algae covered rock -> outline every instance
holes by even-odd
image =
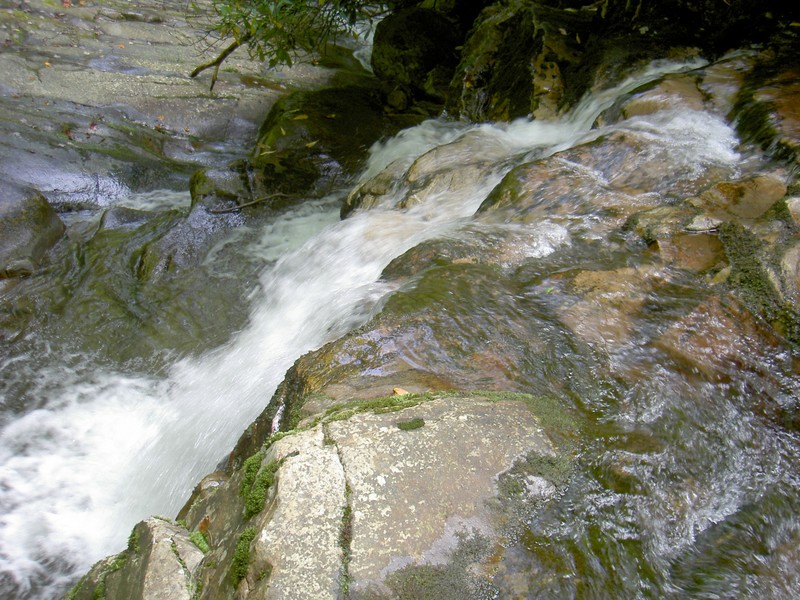
[[[410,119],[406,117],[388,118],[384,113],[382,95],[375,81],[361,84],[293,93],[281,99],[273,108],[261,127],[255,149],[250,160],[253,171],[250,177],[250,191],[254,199],[272,194],[313,192],[324,193],[355,175],[362,166],[369,149],[374,142],[420,120],[421,116]]]
[[[561,111],[566,87],[571,84],[565,80],[565,73],[574,68],[579,61],[593,16],[591,11],[553,8],[545,2],[531,3],[513,1],[492,4],[480,14],[466,40],[459,65],[451,82],[446,108],[449,114],[475,121],[504,120],[533,114],[538,118],[551,118]]]
[[[46,251],[60,239],[65,229],[64,224],[45,198],[39,193],[20,189],[12,186],[6,186],[0,192],[0,278],[10,278],[30,275],[35,271]]]

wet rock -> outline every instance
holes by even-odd
[[[654,342],[656,346],[666,351],[676,360],[687,366],[694,372],[715,380],[728,380],[741,370],[763,372],[764,365],[779,365],[772,359],[780,354],[781,341],[746,309],[733,299],[713,297],[704,302],[683,318],[677,321]],[[793,367],[789,364],[780,367],[791,371]]]
[[[791,278],[791,268],[784,269],[784,273],[790,275],[786,285],[781,279],[780,259],[776,260],[775,249],[737,222],[729,222],[720,226],[719,234],[731,267],[731,273],[727,282],[749,310],[764,319],[780,334],[794,344],[800,343],[800,310],[791,300],[794,284]],[[791,262],[791,249],[788,260],[787,268]]]
[[[650,248],[657,251],[664,262],[676,268],[701,273],[705,272],[724,263],[725,255],[722,244],[717,236],[710,234],[698,233],[696,234],[680,234],[670,238],[659,240]]]
[[[236,161],[223,168],[214,168],[202,169],[194,173],[190,181],[190,192],[193,205],[201,203],[212,210],[224,210],[231,209],[253,200],[248,181],[246,161]]]
[[[38,193],[5,185],[0,192],[0,278],[22,277],[33,274],[44,255],[62,236],[65,230],[64,224],[44,197]]]
[[[116,207],[107,211],[89,228],[70,227],[68,238],[55,248],[49,271],[59,285],[43,279],[30,278],[14,288],[13,295],[0,302],[0,313],[23,316],[43,335],[66,350],[90,354],[97,352],[105,360],[128,364],[153,365],[164,359],[164,350],[190,353],[226,339],[246,318],[245,301],[239,287],[230,285],[231,278],[240,277],[245,281],[264,266],[260,262],[229,264],[230,271],[217,272],[204,263],[215,240],[231,226],[221,219],[231,215],[210,215],[200,207],[187,214],[184,210],[170,210],[156,213]],[[33,315],[25,306],[36,307]],[[216,252],[228,252],[232,250],[216,248]]]
[[[783,198],[787,194],[786,176],[779,173],[753,176],[736,181],[727,181],[718,183],[698,196],[687,201],[694,206],[703,210],[707,216],[721,220],[741,219],[746,220],[756,219],[764,215],[775,203]]]
[[[661,206],[635,213],[626,222],[624,226],[625,230],[632,231],[642,238],[647,244],[672,237],[686,230],[691,230],[691,225],[696,215],[696,211],[689,205],[682,204],[678,206]],[[707,231],[707,227],[699,231]]]
[[[571,467],[570,449],[556,445],[548,436],[576,432],[577,422],[559,415],[558,402],[517,394],[477,393],[421,396],[410,394],[363,401],[348,401],[332,407],[303,429],[272,439],[211,495],[193,505],[186,514],[190,529],[206,528],[210,549],[201,567],[203,586],[198,598],[292,597],[296,598],[393,597],[413,588],[419,597],[430,597],[438,591],[475,590],[492,575],[492,563],[502,552],[502,540],[521,505],[551,500]]]
[[[250,181],[251,193],[256,197],[285,193],[300,194],[304,192],[324,193],[354,176],[362,166],[371,145],[376,141],[420,120],[422,116],[389,118],[384,114],[382,94],[375,82],[307,92],[297,92],[284,98],[276,104],[261,127],[255,149],[250,161],[254,171]]]
[[[743,138],[757,143],[763,148],[775,156],[796,164],[800,155],[800,106],[797,99],[800,91],[800,70],[797,66],[795,52],[791,51],[786,56],[780,51],[773,51],[762,54],[737,101],[732,115]]]
[[[655,268],[630,268],[626,267],[610,271],[584,271],[576,275],[571,283],[572,290],[581,296],[578,300],[561,308],[559,313],[563,323],[578,336],[589,344],[607,351],[612,351],[631,341],[637,332],[637,323],[636,314],[644,305],[650,292],[660,283],[664,282],[664,275]]]
[[[681,74],[667,76],[651,89],[635,96],[621,107],[622,116],[627,119],[632,117],[651,114],[662,110],[666,110],[679,106],[688,108],[692,110],[702,110],[706,101],[698,86],[696,75],[685,75]]]
[[[374,74],[386,83],[394,92],[444,102],[448,85],[457,61],[456,47],[462,38],[459,25],[436,10],[418,7],[398,11],[389,15],[378,24],[375,31],[371,61]],[[400,103],[396,98],[394,106],[402,110],[407,101]]]
[[[99,597],[110,599],[139,598],[157,598],[165,600],[193,600],[198,590],[198,568],[203,557],[203,551],[190,540],[189,533],[185,528],[157,518],[150,518],[138,524],[132,531],[127,549],[121,553],[97,563],[69,594],[70,600],[88,600]]]
[[[757,57],[753,54],[745,54],[737,52],[710,65],[702,70],[702,78],[698,86],[706,96],[706,108],[712,108],[719,114],[727,116],[732,113],[739,93],[745,82],[747,74],[754,68]]]
[[[449,144],[438,147],[425,153],[410,164],[401,159],[392,162],[384,170],[354,189],[343,204],[342,216],[346,217],[355,210],[372,208],[377,205],[394,208],[407,208],[423,202],[428,198],[450,194],[457,196],[461,192],[490,183],[493,179],[494,159],[506,155],[509,150],[498,140],[484,137],[479,134],[467,134]],[[398,190],[402,190],[401,194],[394,194]]]
[[[493,4],[483,11],[470,32],[464,45],[461,61],[452,80],[446,108],[449,114],[474,121],[507,120],[532,114],[537,118],[552,118],[564,109],[565,75],[579,60],[581,55],[581,38],[586,39],[588,28],[593,16],[591,12],[555,9],[544,2],[534,3],[511,2]]]

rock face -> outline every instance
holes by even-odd
[[[705,582],[709,568],[693,556],[695,540],[715,552],[751,535],[751,508],[770,501],[796,508],[796,484],[780,478],[790,453],[774,429],[797,428],[800,263],[795,68],[762,53],[744,52],[688,73],[662,77],[632,92],[598,117],[598,130],[567,150],[520,155],[479,128],[416,159],[395,161],[352,193],[344,212],[373,209],[400,211],[482,184],[483,202],[462,228],[417,244],[386,267],[381,279],[394,290],[365,325],[298,359],[259,418],[246,430],[221,470],[204,478],[174,524],[140,523],[139,544],[95,566],[71,597],[146,598],[145,583],[158,580],[166,598],[384,598],[636,596],[674,592],[674,581]],[[489,8],[470,37],[480,59],[460,72],[482,77],[480,90],[461,96],[460,113],[477,119],[557,113],[580,85],[551,86],[543,95],[547,73],[574,71],[570,57],[549,60],[559,39],[571,49],[573,29],[564,34],[543,18],[550,1],[515,21],[504,5]],[[281,170],[281,159],[306,144],[316,171],[337,142],[321,142],[289,100],[262,131],[261,168]],[[730,590],[740,591],[740,562],[720,553],[712,566],[733,571]],[[517,67],[504,74],[499,54],[518,47],[526,48]],[[612,45],[603,49],[601,60],[647,55]],[[618,80],[615,62],[585,81]],[[602,3],[611,8],[628,28],[629,3]],[[244,178],[229,178],[212,193],[235,193]],[[515,83],[539,69],[517,97]],[[772,66],[768,78],[752,73],[764,63]],[[794,548],[795,530],[779,542]],[[162,568],[148,557],[165,555]],[[186,548],[188,538],[205,554]],[[148,277],[165,272],[142,267]]]
[[[632,3],[625,0],[611,0],[599,3],[542,0],[534,2],[509,1],[491,3],[481,12],[467,36],[456,71],[451,81],[445,108],[450,116],[475,121],[506,120],[529,115],[539,119],[552,119],[574,105],[586,92],[619,80],[630,66],[672,55],[677,58],[686,48],[699,48],[707,57],[719,57],[726,51],[743,45],[744,40],[763,40],[787,27],[798,15],[794,7],[779,6],[777,2],[768,7],[751,1],[693,3],[680,0]]]
[[[199,550],[188,544],[188,530],[150,519],[133,530],[138,546],[95,566],[72,597],[83,598],[103,584],[106,598],[150,598],[148,585],[157,583],[159,598],[181,598],[194,589],[194,598],[385,598],[401,596],[454,598],[477,592],[492,573],[494,560],[502,553],[502,540],[521,516],[521,506],[552,501],[571,462],[568,448],[553,444],[547,433],[574,434],[574,423],[550,421],[547,409],[555,401],[519,395],[487,394],[420,396],[411,394],[334,406],[300,424],[298,431],[273,439],[222,483],[198,495],[185,513],[185,525],[208,543],[210,550],[200,561]]]
[[[383,280],[396,289],[367,324],[297,360],[264,412],[243,435],[224,467],[201,482],[170,533],[173,546],[189,537],[208,550],[201,560],[184,560],[186,569],[142,567],[126,553],[99,564],[76,588],[76,598],[104,589],[107,597],[143,597],[116,582],[167,578],[161,589],[177,598],[191,590],[200,598],[332,598],[577,596],[583,588],[562,575],[575,572],[573,553],[598,561],[598,572],[629,569],[608,588],[633,594],[642,553],[637,549],[663,534],[662,524],[677,521],[689,531],[696,526],[695,494],[676,489],[673,476],[688,478],[687,488],[718,489],[711,470],[697,467],[690,477],[660,457],[673,451],[696,455],[707,439],[678,445],[658,387],[672,379],[694,409],[744,371],[758,390],[779,390],[796,376],[798,260],[798,204],[792,156],[780,163],[759,154],[749,163],[740,160],[740,141],[725,119],[740,97],[739,85],[763,55],[736,56],[687,74],[663,77],[629,95],[600,116],[609,129],[549,156],[526,155],[501,173],[496,166],[513,152],[477,130],[414,160],[394,162],[351,196],[352,210],[402,210],[484,180],[486,197],[464,230],[414,246],[384,269]],[[768,392],[746,408],[771,421],[796,427],[796,405]],[[625,530],[625,545],[594,539],[599,513]],[[586,429],[579,412],[621,415],[617,424]],[[702,431],[719,408],[701,408]],[[738,458],[725,468],[728,478],[743,468]],[[653,478],[659,468],[670,472],[666,484]],[[665,365],[677,365],[679,375],[664,375]],[[791,128],[783,128],[780,139],[791,142]],[[574,544],[585,534],[589,551]],[[663,583],[671,574],[646,575]],[[713,421],[730,438],[724,421]]]

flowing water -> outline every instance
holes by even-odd
[[[408,160],[465,135],[478,136],[496,151],[495,168],[467,193],[439,194],[405,211],[377,208],[337,220],[340,195],[305,204],[258,231],[235,231],[205,258],[209,262],[229,260],[225,244],[245,245],[240,253],[267,265],[250,289],[248,324],[228,342],[199,356],[179,358],[149,375],[110,364],[97,354],[59,350],[47,339],[27,340],[23,350],[0,357],[0,376],[29,379],[24,387],[27,408],[19,408],[19,398],[3,398],[7,410],[0,433],[0,596],[49,598],[61,593],[98,558],[122,549],[132,525],[151,514],[174,516],[198,480],[224,457],[245,427],[260,413],[291,364],[302,355],[366,322],[398,285],[380,279],[390,261],[423,241],[477,228],[471,218],[494,187],[516,162],[553,153],[599,135],[591,124],[615,99],[664,72],[698,65],[662,64],[614,89],[586,100],[561,123],[524,122],[474,127],[432,120],[374,148],[365,179],[398,158]],[[526,536],[509,548],[509,560],[538,580],[538,593],[546,597],[624,597],[693,594],[697,597],[728,597],[773,584],[776,598],[797,588],[798,495],[796,488],[800,465],[793,436],[751,412],[747,401],[754,393],[789,402],[798,385],[790,378],[751,376],[710,383],[690,378],[633,343],[612,352],[612,372],[596,375],[609,382],[606,395],[584,398],[581,408],[597,426],[581,459],[581,466],[560,501],[531,518]],[[735,173],[741,164],[733,131],[718,117],[677,115],[658,123],[642,119],[625,125],[671,141],[679,170],[713,163]],[[529,259],[554,255],[591,230],[591,214],[580,224],[547,219],[519,234]],[[174,198],[152,194],[124,202],[151,211]],[[771,356],[762,368],[780,373],[787,356]],[[668,299],[653,301],[653,318],[672,309]]]

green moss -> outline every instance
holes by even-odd
[[[246,497],[252,487],[260,468],[264,458],[264,451],[262,450],[246,459],[242,466],[243,476],[240,488],[240,494],[242,497]]]
[[[763,243],[742,225],[731,221],[720,226],[719,235],[731,265],[731,274],[728,281],[751,312],[764,318],[777,332],[785,337],[796,346],[800,345],[800,316],[790,303],[785,302],[771,280],[767,269],[763,261],[769,260]]]
[[[76,600],[78,594],[83,587],[86,582],[88,578],[88,574],[82,577],[69,591],[65,596],[63,600]]]
[[[234,587],[237,587],[241,580],[246,576],[250,558],[250,546],[256,535],[256,531],[255,527],[249,527],[242,532],[236,547],[231,564],[230,574]]]
[[[474,531],[469,535],[465,533],[457,534],[459,539],[458,545],[447,563],[432,565],[410,565],[389,575],[386,579],[386,583],[393,592],[393,597],[402,600],[408,600],[422,598],[434,598],[444,600],[459,600],[485,596],[492,597],[492,594],[479,594],[480,583],[473,570],[474,564],[480,564],[488,558],[491,548],[488,540]]]
[[[334,405],[312,423],[310,428],[321,422],[327,423],[346,420],[357,414],[371,411],[376,414],[382,414],[400,411],[405,409],[433,399],[438,396],[431,394],[406,394],[402,395],[382,397],[366,400],[356,400],[346,403]]]
[[[398,428],[404,431],[409,431],[421,428],[425,425],[424,419],[418,417],[409,420],[396,422]]]
[[[127,550],[130,552],[137,554],[140,552],[139,537],[139,533],[137,527],[134,527],[130,534],[128,539]]]
[[[207,539],[204,534],[199,531],[192,531],[189,536],[190,541],[201,550],[204,554],[210,551]]]
[[[106,578],[105,574],[104,574],[98,584],[95,588],[92,596],[92,600],[104,600],[106,596],[105,597],[106,587]]]
[[[349,598],[349,590],[351,579],[349,572],[349,567],[352,556],[352,545],[353,523],[354,516],[351,503],[352,489],[349,484],[345,481],[345,502],[339,534],[338,544],[342,552],[342,557],[339,580],[340,586],[339,598]]]
[[[245,510],[244,519],[247,520],[262,511],[264,507],[268,490],[274,484],[277,472],[280,466],[282,461],[271,461],[258,472],[252,484],[245,494]]]

